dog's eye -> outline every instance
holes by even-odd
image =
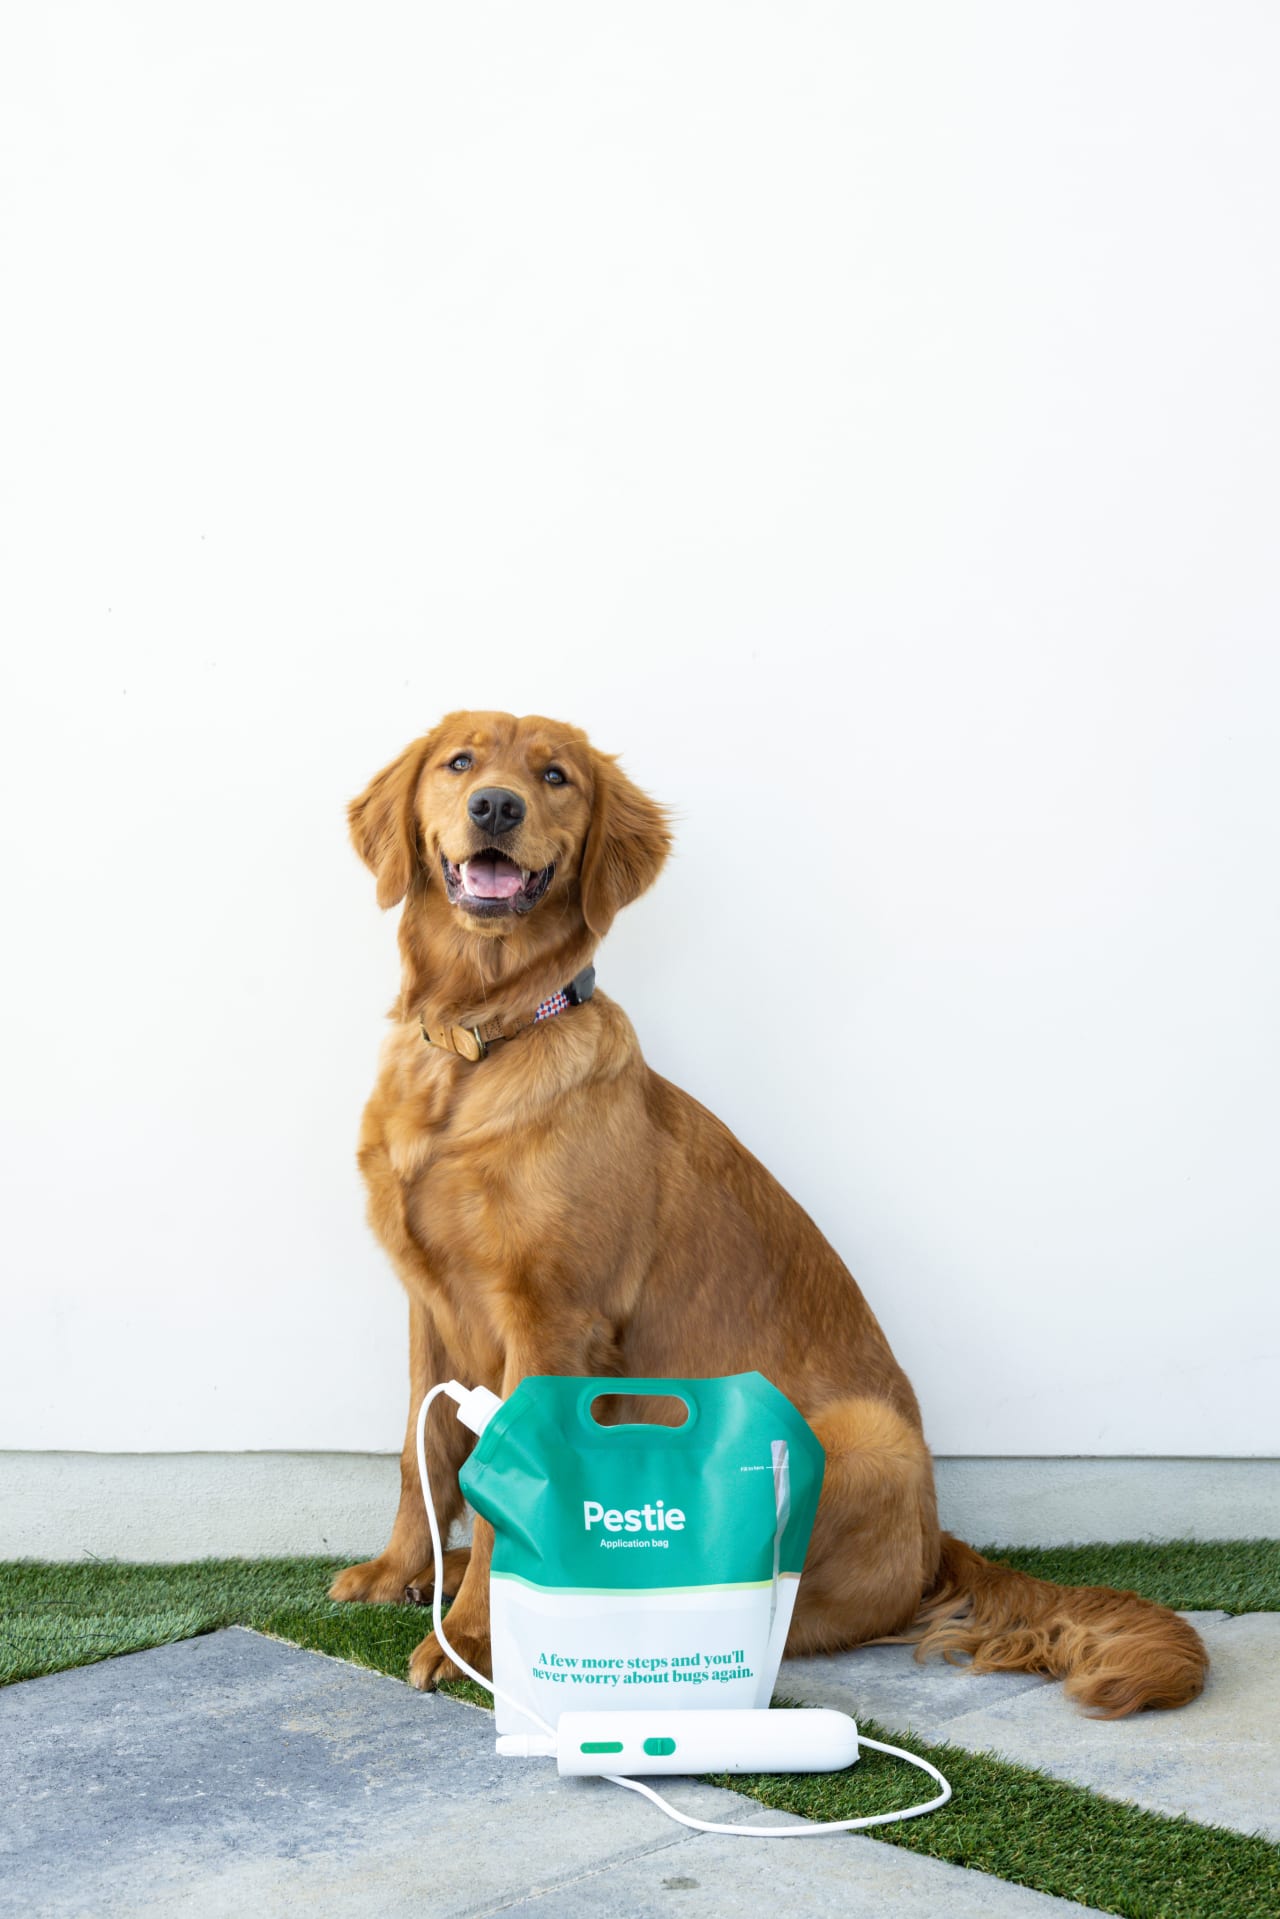
[[[562,770],[556,766],[549,766],[543,776],[545,782],[554,785],[567,784],[566,777]]]
[[[460,773],[470,769],[473,764],[473,757],[467,753],[459,753],[448,764],[448,770]]]

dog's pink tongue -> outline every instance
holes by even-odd
[[[466,888],[473,896],[495,899],[511,898],[520,890],[522,883],[521,869],[507,859],[473,859],[466,863]]]

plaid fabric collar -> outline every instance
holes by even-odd
[[[561,989],[537,1006],[531,1024],[556,1016],[576,1002],[570,1000],[567,989]]]
[[[419,1023],[424,1041],[432,1046],[449,1052],[476,1064],[485,1058],[493,1042],[513,1038],[540,1022],[551,1018],[590,999],[594,990],[595,968],[589,964],[572,981],[540,1003],[528,1020],[509,1020],[500,1017],[474,1027],[451,1025],[428,1026],[423,1011],[419,1015]]]

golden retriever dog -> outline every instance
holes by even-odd
[[[648,1068],[624,1010],[591,985],[591,959],[617,913],[655,882],[671,844],[665,814],[575,727],[545,718],[459,711],[407,747],[350,806],[351,835],[385,909],[400,905],[401,984],[358,1143],[372,1223],[410,1297],[410,1406],[398,1511],[386,1551],[336,1578],[334,1599],[386,1603],[431,1587],[430,1549],[412,1436],[417,1407],[430,1384],[452,1376],[508,1396],[526,1375],[696,1377],[759,1370],[800,1409],[825,1448],[826,1477],[786,1652],[832,1651],[890,1637],[918,1642],[918,1653],[969,1654],[976,1670],[1020,1670],[1063,1677],[1069,1694],[1100,1717],[1184,1704],[1201,1691],[1208,1660],[1197,1634],[1172,1612],[1130,1593],[1052,1585],[992,1564],[938,1527],[932,1469],[916,1398],[856,1282],[805,1212],[710,1112]],[[450,1635],[465,1658],[487,1671],[491,1528],[477,1519],[471,1547],[447,1553]],[[456,1476],[473,1436],[444,1417],[427,1434],[442,1530],[463,1507]],[[432,1633],[414,1651],[409,1678],[420,1689],[457,1675]]]

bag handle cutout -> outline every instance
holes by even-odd
[[[586,1409],[588,1420],[603,1430],[647,1428],[678,1431],[688,1426],[693,1416],[693,1408],[688,1400],[673,1391],[633,1393],[611,1390],[594,1393]]]

